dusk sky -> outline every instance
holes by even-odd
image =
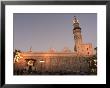
[[[13,22],[14,26],[14,49],[18,49],[22,51],[29,51],[30,47],[32,47],[32,50],[35,51],[47,51],[51,48],[57,49],[55,50],[58,51],[63,51],[61,50],[65,47],[69,47],[68,48],[73,51],[74,49],[74,43],[73,31],[72,20],[74,16],[76,16],[80,23],[80,25],[82,33],[83,43],[92,43],[93,47],[96,47],[97,45],[97,14],[95,13],[14,13],[13,19],[14,23]]]

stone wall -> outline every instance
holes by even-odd
[[[32,70],[38,72],[48,72],[46,73],[50,72],[52,73],[57,72],[61,73],[60,72],[66,73],[70,72],[71,73],[76,73],[81,72],[85,73],[89,71],[89,65],[87,61],[88,58],[86,57],[68,57],[64,56],[63,58],[63,56],[59,57],[61,56],[56,57],[58,56],[52,57],[44,57],[40,56],[42,57],[34,57],[35,61],[33,67],[32,65]],[[26,61],[27,58],[28,60],[27,56],[26,58],[23,58],[23,63],[22,61],[18,63],[15,63],[14,66],[15,71],[17,69],[15,68],[20,69],[27,69],[28,71],[29,67]],[[40,62],[41,60],[45,62]]]

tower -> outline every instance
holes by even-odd
[[[79,25],[79,21],[77,19],[75,15],[73,18],[73,26],[74,26],[73,30],[74,38],[75,42],[74,51],[78,51],[79,47],[82,43],[82,40],[81,29]]]

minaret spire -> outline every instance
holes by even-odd
[[[79,25],[79,22],[77,18],[76,17],[75,15],[73,18],[73,22],[74,30],[77,29],[81,29]]]
[[[75,42],[74,51],[78,51],[80,43],[81,44],[82,44],[82,40],[81,29],[79,25],[79,22],[77,18],[76,17],[75,15],[73,18],[73,30],[74,38]]]
[[[31,46],[29,51],[32,52],[32,46]]]
[[[78,23],[79,23],[79,22],[76,17],[75,15],[73,18],[73,24]]]

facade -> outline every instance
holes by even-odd
[[[69,48],[64,48],[64,50],[60,52],[55,51],[54,49],[50,49],[49,51],[45,52],[33,52],[30,48],[30,51],[26,52],[17,52],[14,59],[14,71],[21,70],[23,69],[28,70],[30,69],[37,72],[46,72],[44,73],[52,72],[50,73],[59,72],[57,73],[62,72],[78,72],[82,71],[84,72],[88,72],[89,65],[88,64],[86,60],[85,62],[85,59],[90,58],[93,56],[93,48],[91,43],[85,44],[81,41],[83,41],[81,33],[81,29],[79,25],[79,21],[78,21],[75,16],[73,19],[73,27],[74,25],[73,32],[75,42],[74,51],[74,52],[68,49]],[[17,72],[13,73],[16,74],[16,73]]]

